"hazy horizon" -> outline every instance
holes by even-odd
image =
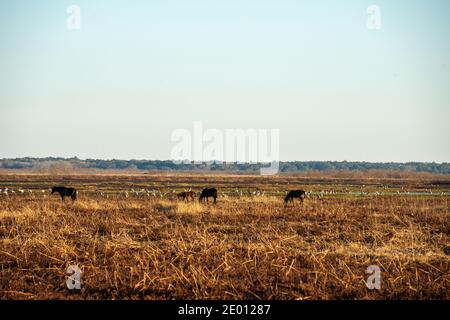
[[[83,158],[75,156],[71,157],[47,156],[41,157],[23,156],[25,157],[4,158],[0,158],[0,160],[17,159],[23,159],[27,158],[34,159],[42,159],[51,158],[68,160],[73,159],[77,159],[83,161],[89,160],[112,161],[174,161],[171,159],[162,159],[140,158],[126,158],[128,159],[120,158],[89,158],[91,157]],[[360,161],[356,160],[352,161],[342,160],[282,160],[279,162],[342,162],[347,162],[376,163],[391,163],[395,164],[418,163],[435,163],[440,165],[444,164],[448,164],[450,162],[424,161],[407,161],[403,162],[399,161]],[[219,160],[211,161],[220,163],[224,161]],[[250,162],[243,162],[246,163],[252,163]],[[212,162],[210,161],[204,161],[207,162]]]
[[[450,106],[450,36],[449,2],[441,0],[427,1],[367,1],[347,0],[339,2],[328,0],[313,1],[205,1],[132,1],[32,1],[20,0],[0,2],[0,158],[41,157],[77,157],[81,159],[168,160],[172,146],[171,133],[180,128],[192,130],[194,121],[202,120],[206,129],[280,129],[280,161],[444,162],[450,162],[449,130]],[[71,4],[81,8],[81,30],[68,30],[66,23],[69,15],[66,11]],[[381,9],[381,30],[369,30],[367,8],[374,3]]]

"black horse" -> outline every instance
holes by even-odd
[[[209,197],[213,197],[214,199],[214,204],[216,204],[217,194],[217,189],[213,188],[205,188],[201,193],[200,197],[199,198],[199,202],[201,202],[206,198],[207,203],[208,203],[208,199]]]
[[[301,201],[302,204],[305,196],[306,196],[306,192],[302,190],[293,190],[288,193],[284,200],[286,205],[287,205],[290,200],[293,204],[295,198],[299,198]]]
[[[51,193],[52,194],[56,193],[55,192],[59,193],[63,202],[64,202],[64,199],[67,195],[68,197],[70,196],[73,202],[76,200],[77,196],[77,190],[73,188],[68,188],[60,186],[58,187],[53,187]]]

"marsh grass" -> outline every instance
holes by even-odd
[[[96,193],[82,192],[77,202],[61,203],[60,199],[42,193],[0,197],[0,297],[8,299],[450,299],[449,251],[450,219],[448,197],[379,196],[353,197],[312,197],[303,204],[285,207],[281,196],[222,196],[216,206],[159,197],[140,196],[125,198],[118,191],[107,199]],[[65,287],[66,267],[76,264],[83,270],[81,292],[72,292]],[[366,267],[377,264],[382,270],[382,290],[368,290],[365,285]],[[103,181],[105,188],[111,188],[113,182]],[[267,189],[281,187],[268,184]]]

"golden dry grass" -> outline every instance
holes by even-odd
[[[441,194],[447,186],[408,181],[400,185],[384,186],[385,195],[352,196],[351,190],[379,190],[378,186],[364,180],[359,184],[305,182],[305,189],[316,192],[302,204],[285,208],[279,191],[295,187],[279,178],[271,178],[263,183],[259,177],[204,176],[209,185],[219,185],[220,197],[217,206],[177,200],[168,191],[192,186],[198,191],[203,184],[201,176],[178,175],[140,178],[109,176],[64,177],[65,182],[49,176],[3,176],[1,188],[33,190],[0,196],[0,298],[13,299],[403,299],[450,299],[450,292],[450,229],[449,196]],[[56,195],[52,197],[45,188],[61,182],[80,188],[79,201],[62,204]],[[66,268],[70,265],[79,265],[83,271],[81,292],[66,289]],[[381,290],[367,290],[365,268],[375,264],[382,269]],[[436,196],[415,196],[396,192],[432,189]],[[327,194],[318,196],[321,189],[347,190],[348,194]],[[158,186],[162,186],[156,196],[146,192],[134,194],[129,190],[154,190]],[[268,191],[264,196],[252,196],[250,190]],[[243,196],[234,193],[237,187],[245,191]]]

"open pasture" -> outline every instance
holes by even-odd
[[[2,173],[0,180],[0,298],[13,299],[388,299],[450,299],[450,181],[447,177],[390,179],[372,178],[347,178],[285,176],[263,177],[252,175],[180,173],[130,174],[88,174],[70,175],[10,174]],[[203,187],[215,186],[219,192],[217,205],[179,200],[175,193],[191,189],[199,194]],[[68,290],[66,286],[66,270],[69,265],[79,265],[82,271],[82,290]],[[79,191],[78,198],[74,203],[68,198],[63,204],[59,196],[50,194],[50,188],[57,185],[73,186]],[[381,289],[369,290],[366,286],[366,268],[373,264],[381,269]],[[283,198],[288,190],[302,189],[309,193],[303,204],[284,206]]]

